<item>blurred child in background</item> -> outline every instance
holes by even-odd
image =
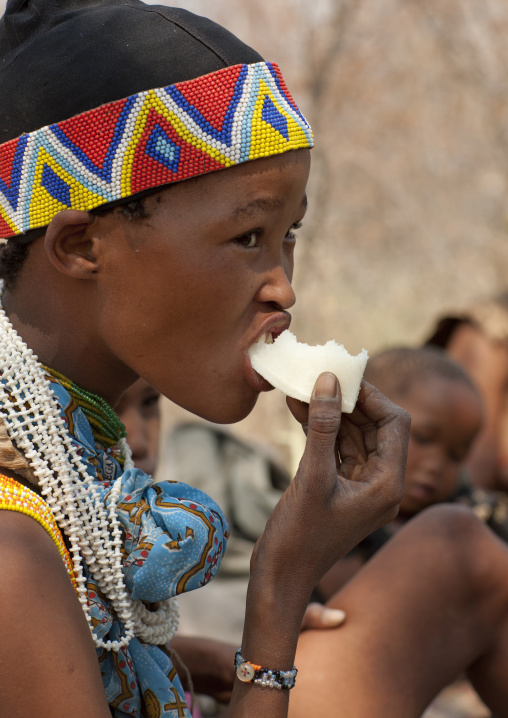
[[[324,577],[318,587],[319,596],[325,601],[342,587],[403,524],[417,513],[434,504],[454,499],[458,492],[464,495],[460,487],[461,468],[475,438],[481,429],[483,420],[483,409],[480,394],[465,370],[442,350],[432,347],[418,348],[400,347],[387,350],[372,357],[367,364],[365,378],[393,401],[407,410],[412,418],[405,481],[405,491],[397,518],[369,535]]]

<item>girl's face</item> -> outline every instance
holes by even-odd
[[[411,427],[405,483],[405,492],[400,507],[400,516],[410,516],[433,504],[449,499],[458,485],[460,467],[481,425],[482,419],[482,410],[479,397],[468,385],[461,381],[434,376],[430,376],[420,383],[415,383],[406,397],[396,402],[411,414]]]
[[[218,423],[238,421],[251,411],[260,392],[271,387],[252,370],[247,350],[258,338],[268,332],[279,333],[290,325],[289,311],[296,300],[291,286],[295,232],[306,211],[305,191],[310,161],[309,151],[294,151],[283,155],[249,162],[230,169],[179,183],[146,200],[147,219],[129,222],[115,213],[100,220],[108,223],[105,253],[97,278],[100,298],[99,332],[108,350],[172,401],[205,418]]]

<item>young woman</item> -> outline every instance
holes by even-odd
[[[153,486],[148,476],[135,468],[112,406],[139,375],[172,400],[214,422],[234,422],[246,416],[268,384],[251,369],[247,349],[261,337],[281,332],[291,322],[294,231],[305,215],[311,134],[276,68],[217,25],[187,13],[130,0],[10,0],[0,27],[0,226],[7,241],[0,260],[5,281],[0,314],[1,496],[0,525],[1,705],[3,714],[15,718],[162,717],[189,716],[181,686],[165,646],[176,628],[174,595],[206,583],[215,573],[229,532],[220,510],[208,497],[179,483]],[[299,649],[303,678],[292,708],[304,707],[305,715],[415,716],[430,695],[464,666],[471,665],[500,717],[506,714],[506,681],[499,680],[506,662],[507,551],[465,512],[452,515],[432,514],[402,531],[343,594],[349,622],[336,634],[303,637]],[[365,384],[354,413],[341,419],[339,386],[333,374],[319,376],[309,407],[292,401],[291,408],[307,430],[307,443],[298,474],[276,508],[253,554],[243,641],[238,656],[230,716],[286,716],[300,623],[311,592],[321,576],[365,535],[394,517],[401,496],[408,430],[408,415]]]
[[[179,680],[164,647],[175,631],[174,595],[206,583],[216,571],[229,531],[218,506],[201,493],[177,483],[153,487],[148,476],[134,468],[122,428],[111,408],[139,375],[173,401],[214,422],[235,422],[250,413],[260,392],[271,388],[251,367],[247,351],[261,336],[282,332],[291,322],[294,231],[305,215],[311,131],[288,92],[279,71],[223,29],[205,19],[132,0],[10,0],[0,27],[0,233],[8,239],[0,258],[4,280],[0,317],[1,493],[0,514],[1,704],[4,715],[22,717],[189,716]],[[299,473],[276,509],[253,555],[245,625],[231,709],[231,716],[285,716],[299,628],[312,588],[327,569],[370,531],[393,517],[401,496],[408,416],[370,387],[363,386],[355,413],[341,422],[339,385],[332,374],[319,377],[309,409],[293,404],[309,435]]]

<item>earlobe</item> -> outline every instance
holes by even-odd
[[[46,231],[45,238],[45,250],[50,261],[60,272],[76,278],[87,279],[92,277],[97,271],[97,264],[94,252],[94,242],[93,235],[90,230],[95,218],[89,212],[71,209],[62,211],[53,217]]]

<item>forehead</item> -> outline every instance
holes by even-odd
[[[197,208],[203,205],[212,205],[216,208],[230,208],[232,214],[237,218],[260,212],[276,212],[292,201],[306,205],[305,189],[310,167],[310,150],[295,150],[284,154],[250,161],[219,172],[207,174],[169,186],[149,199],[159,205],[177,208],[186,208],[190,205]]]
[[[428,415],[435,419],[448,420],[451,414],[462,414],[466,412],[476,415],[480,421],[482,414],[482,402],[477,392],[465,381],[458,378],[446,377],[435,375],[427,375],[414,382],[407,395],[401,403],[410,414],[417,416]]]

